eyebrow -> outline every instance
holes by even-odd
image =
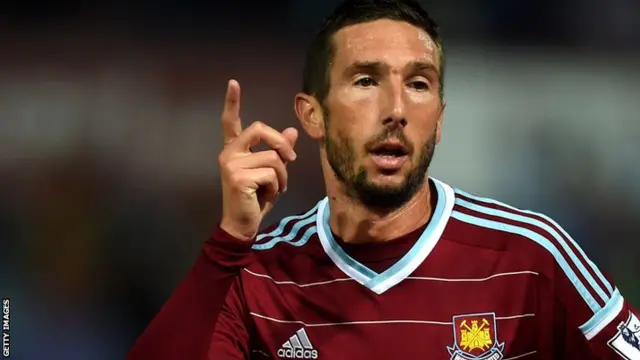
[[[389,71],[389,65],[381,61],[355,61],[345,69],[345,73],[348,77],[358,73],[362,73],[381,74]],[[412,72],[429,71],[439,75],[439,70],[433,62],[416,60],[407,64],[404,68],[408,69]]]
[[[428,61],[413,61],[409,63],[407,67],[411,69],[413,73],[414,72],[423,71],[428,71],[433,72],[437,74],[441,73],[440,72],[439,68],[432,62]]]

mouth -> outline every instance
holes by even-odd
[[[400,170],[405,162],[407,161],[410,151],[399,140],[388,140],[373,147],[370,151],[372,160],[383,173],[392,174]]]
[[[384,142],[377,145],[370,150],[370,153],[377,156],[396,157],[403,157],[408,155],[409,151],[400,141],[396,140],[389,140]]]

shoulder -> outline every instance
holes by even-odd
[[[483,197],[466,192],[460,189],[454,188],[455,196],[455,203],[451,217],[456,220],[465,231],[473,234],[472,238],[476,238],[487,245],[512,250],[520,249],[539,258],[547,259],[557,263],[565,263],[567,258],[575,258],[579,255],[584,256],[584,253],[577,243],[562,226],[549,216],[539,212],[519,208],[488,197]]]
[[[262,230],[258,235],[255,243],[252,247],[252,255],[254,260],[245,270],[244,276],[264,278],[269,278],[273,281],[289,281],[302,283],[312,282],[315,272],[309,268],[308,263],[317,263],[324,253],[321,246],[317,240],[317,226],[318,210],[324,199],[309,208],[300,212],[286,216]]]
[[[476,243],[483,242],[488,246],[497,247],[510,252],[529,263],[538,271],[557,284],[563,284],[577,291],[592,309],[598,309],[598,300],[609,298],[613,291],[612,285],[596,265],[592,262],[576,240],[559,224],[552,218],[542,213],[517,208],[493,199],[470,194],[459,189],[454,189],[456,195],[454,209],[451,216],[463,230],[459,232],[465,238],[469,238]]]

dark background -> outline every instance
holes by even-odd
[[[0,7],[0,296],[12,298],[12,353],[15,359],[121,359],[190,267],[219,216],[220,203],[216,161],[221,145],[219,115],[227,79],[237,77],[243,88],[243,122],[264,121],[279,129],[297,124],[292,109],[293,96],[299,88],[303,54],[316,26],[338,1],[169,1],[12,1]],[[627,299],[640,306],[639,264],[640,198],[639,135],[640,45],[640,3],[634,0],[459,0],[424,2],[427,8],[442,26],[448,63],[445,97],[448,102],[443,136],[430,175],[464,189],[548,214],[560,222],[603,270],[611,274]],[[305,209],[323,196],[316,144],[304,136],[298,148],[299,160],[292,165],[290,190],[268,220]]]

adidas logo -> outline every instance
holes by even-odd
[[[277,354],[280,358],[287,359],[318,359],[318,352],[313,347],[308,337],[304,328],[301,328],[284,343],[278,351]]]

